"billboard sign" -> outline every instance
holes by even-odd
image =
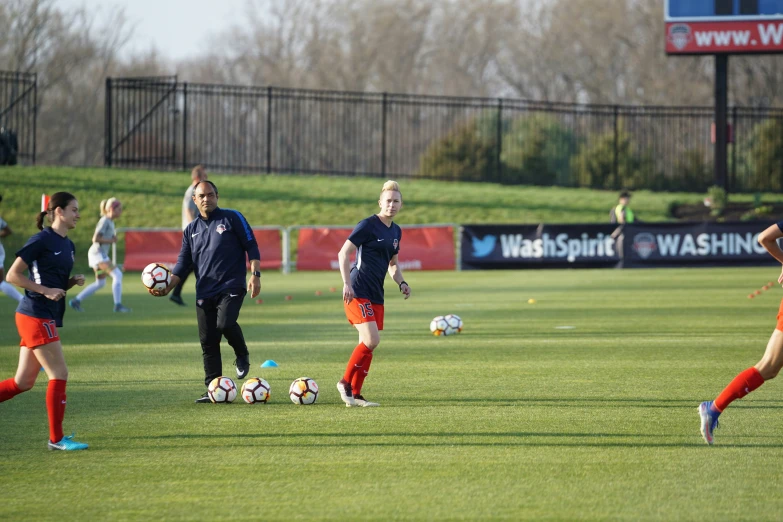
[[[783,53],[783,0],[665,0],[664,14],[666,30],[665,45],[667,54],[723,54],[746,53]]]

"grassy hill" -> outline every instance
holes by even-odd
[[[8,258],[6,269],[16,249],[35,231],[34,218],[39,208],[41,194],[65,190],[73,192],[79,200],[83,215],[79,225],[70,235],[76,244],[81,261],[77,269],[86,271],[86,254],[98,215],[99,201],[113,195],[123,202],[126,211],[116,224],[120,227],[180,227],[181,201],[189,182],[189,173],[139,171],[97,168],[84,169],[38,166],[36,167],[0,167],[0,192],[5,200],[0,205],[0,214],[9,224],[15,234],[3,240]],[[417,180],[400,180],[404,198],[404,207],[397,221],[401,224],[442,223],[579,223],[606,222],[610,208],[616,203],[616,192],[554,187],[533,187]],[[220,189],[220,206],[240,210],[252,225],[350,225],[378,210],[376,203],[383,180],[376,178],[291,175],[260,175],[242,176],[211,173],[211,179]],[[633,209],[644,221],[664,221],[670,219],[668,209],[673,202],[700,202],[702,194],[640,192],[634,194]],[[770,195],[769,200],[781,199],[778,195]]]

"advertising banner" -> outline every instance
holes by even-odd
[[[728,53],[783,53],[783,21],[740,21],[726,22],[711,22],[666,23],[666,54],[705,54]]]
[[[124,231],[125,237],[125,249],[124,266],[125,270],[139,271],[152,262],[162,263],[173,268],[176,262],[182,243],[182,231],[178,229],[150,230],[136,229],[128,229]],[[280,269],[282,264],[281,231],[277,229],[252,229],[258,244],[261,256],[261,269]]]
[[[452,226],[424,226],[422,227],[402,227],[402,237],[398,262],[402,270],[456,270],[456,263],[454,243],[454,230]],[[339,270],[338,253],[352,231],[352,227],[303,227],[298,230],[296,270]]]
[[[617,242],[611,235],[618,228],[612,224],[602,225],[597,224],[583,225],[463,225],[461,247],[462,269],[492,269],[541,268],[612,267],[618,264],[620,257],[616,249]]]
[[[673,223],[626,225],[623,231],[623,267],[670,266],[710,266],[743,264],[748,265],[764,265],[777,263],[758,242],[758,234],[774,222],[754,222],[714,223]]]

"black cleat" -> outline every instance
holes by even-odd
[[[250,369],[249,354],[242,356],[237,356],[234,362],[236,369],[237,379],[244,379],[247,375]]]
[[[211,401],[207,392],[204,392],[203,395],[194,401],[195,403],[200,404],[211,403]]]
[[[187,306],[186,304],[181,297],[182,296],[172,294],[169,298],[170,300],[171,301],[178,305],[183,306]]]

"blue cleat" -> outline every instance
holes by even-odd
[[[705,401],[700,404],[698,408],[700,419],[700,428],[702,436],[707,444],[712,445],[714,441],[713,433],[715,429],[719,427],[718,416],[711,411],[712,401]]]
[[[84,450],[89,448],[88,444],[74,441],[73,438],[76,434],[73,434],[69,436],[64,436],[63,439],[58,442],[54,443],[49,440],[48,445],[49,450],[73,451],[80,450]]]
[[[77,312],[83,312],[84,310],[82,309],[80,301],[77,299],[71,299],[68,303],[71,308]]]

